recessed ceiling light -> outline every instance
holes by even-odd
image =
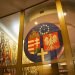
[[[39,23],[35,21],[34,24],[37,25]]]
[[[68,15],[66,14],[68,13],[64,12],[64,16]]]

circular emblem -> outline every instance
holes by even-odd
[[[51,61],[51,60],[59,58],[63,52],[63,43],[60,29],[55,25],[51,23],[43,23],[39,24],[31,29],[28,33],[24,41],[24,50],[26,55],[31,61],[36,62],[40,62]]]

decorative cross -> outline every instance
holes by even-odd
[[[48,54],[48,52],[44,52],[42,47],[41,49],[41,53],[36,54],[39,55],[41,55],[42,62],[44,62],[44,55],[47,54]]]

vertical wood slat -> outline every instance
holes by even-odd
[[[56,6],[58,14],[58,16],[60,24],[61,31],[63,39],[64,47],[65,51],[64,49],[66,60],[68,71],[68,75],[74,75],[74,67],[73,63],[71,49],[72,51],[71,47],[68,33],[67,29],[67,25],[65,23],[64,15],[62,7],[61,2],[60,0],[55,0],[56,2]]]
[[[24,11],[21,11],[20,14],[20,26],[19,30],[20,28],[19,33],[18,45],[18,49],[17,60],[16,71],[16,75],[22,75],[22,56],[23,44],[23,39],[24,27]]]

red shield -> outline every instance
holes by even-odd
[[[43,43],[44,49],[46,51],[51,51],[59,48],[60,46],[59,40],[58,37],[58,33],[57,32],[53,32],[53,33],[43,35],[43,41],[44,45]]]

